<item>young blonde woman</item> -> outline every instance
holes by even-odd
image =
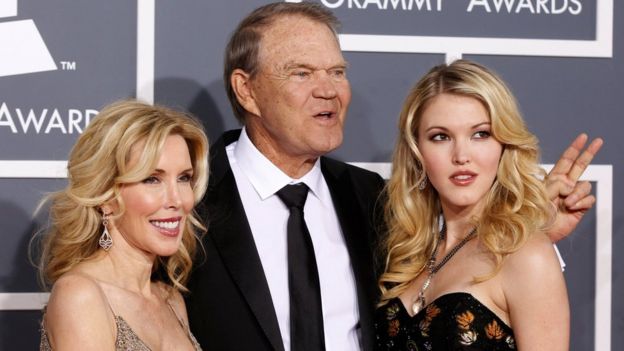
[[[386,267],[380,281],[382,296],[376,315],[376,349],[381,350],[567,350],[569,341],[569,307],[565,283],[555,251],[544,231],[554,220],[555,211],[547,195],[538,161],[539,153],[536,137],[527,130],[512,94],[498,76],[483,66],[463,59],[450,64],[434,67],[412,90],[406,100],[399,121],[400,134],[394,155],[392,176],[388,183],[386,217],[389,233],[385,241]]]
[[[196,249],[196,231],[204,229],[193,213],[193,207],[202,197],[206,189],[208,144],[201,125],[191,117],[164,107],[152,106],[132,101],[123,101],[104,108],[78,139],[69,156],[67,188],[50,196],[51,229],[44,235],[41,275],[53,287],[42,324],[41,350],[196,350],[201,349],[189,330],[184,302],[180,293],[186,290],[184,285],[191,269],[191,260]]]

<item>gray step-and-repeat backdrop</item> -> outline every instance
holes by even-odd
[[[540,137],[545,167],[554,162],[567,144],[580,132],[603,137],[607,143],[583,177],[593,182],[597,204],[574,233],[558,245],[567,264],[566,274],[572,310],[572,350],[618,351],[624,343],[624,302],[617,296],[624,296],[624,257],[616,253],[624,247],[624,213],[622,204],[624,171],[624,121],[621,107],[624,100],[624,3],[612,0],[319,0],[342,20],[341,45],[350,64],[349,75],[353,92],[344,145],[333,156],[387,174],[396,132],[396,120],[407,89],[433,65],[461,57],[474,59],[498,71],[511,86],[519,100],[528,125]],[[228,35],[243,16],[266,1],[196,0],[174,1],[137,0],[81,1],[59,0],[1,0],[0,5],[0,350],[35,350],[38,346],[38,321],[47,297],[37,284],[35,271],[27,260],[28,242],[34,230],[46,223],[46,213],[33,214],[39,199],[46,193],[64,186],[64,165],[70,146],[102,106],[119,98],[135,97],[188,110],[202,118],[212,141],[224,130],[236,127],[221,81],[222,53]]]

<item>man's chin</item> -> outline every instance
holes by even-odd
[[[318,145],[318,155],[321,156],[325,155],[334,151],[338,149],[342,144],[343,140],[342,135],[338,136],[336,136],[332,138],[328,138],[325,143]]]

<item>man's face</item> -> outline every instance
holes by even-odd
[[[312,21],[301,16],[279,18],[263,34],[259,52],[259,70],[257,75],[250,80],[251,89],[257,112],[247,117],[246,123],[249,133],[259,150],[272,159],[276,157],[282,161],[308,159],[314,159],[339,147],[342,143],[344,122],[351,95],[350,87],[346,75],[346,64],[339,47],[336,37],[326,25]]]

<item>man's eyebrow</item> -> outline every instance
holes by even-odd
[[[313,70],[315,70],[318,68],[317,67],[307,64],[296,62],[288,62],[283,65],[283,69],[286,70],[291,70],[295,69],[302,68]]]
[[[309,64],[291,61],[286,63],[282,66],[284,70],[290,70],[302,68],[312,70],[332,69],[341,68],[345,69],[349,67],[348,62],[344,61],[332,66],[328,68],[323,68]]]

